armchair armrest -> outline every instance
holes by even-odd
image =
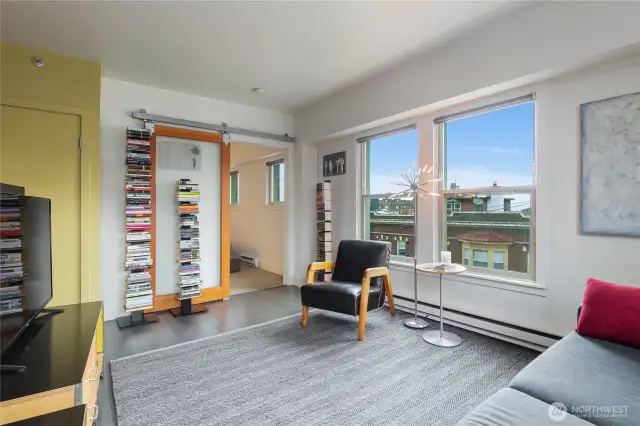
[[[334,269],[334,262],[330,261],[323,262],[315,262],[310,264],[307,271],[306,280],[306,284],[313,284],[314,273],[315,271],[330,270]]]
[[[365,270],[363,277],[363,279],[367,279],[388,275],[389,271],[387,267],[376,267],[374,268],[369,268]]]

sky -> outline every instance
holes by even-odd
[[[462,189],[468,188],[489,187],[496,181],[499,186],[533,184],[534,140],[534,103],[526,103],[512,107],[451,121],[446,123],[446,159],[445,182],[447,189],[454,180]],[[398,187],[390,183],[399,179],[399,173],[407,171],[417,161],[418,140],[417,129],[373,140],[370,145],[370,193],[398,192]]]

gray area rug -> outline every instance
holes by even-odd
[[[454,348],[439,348],[422,341],[421,332],[405,328],[401,322],[407,315],[399,312],[394,318],[384,309],[369,313],[364,343],[356,341],[357,319],[319,311],[311,311],[307,328],[299,326],[299,315],[209,338],[111,361],[113,391],[119,426],[166,425],[452,425],[485,399],[507,384],[515,374],[536,357],[534,351],[460,329],[448,328],[463,337],[463,344]]]

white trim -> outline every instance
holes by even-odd
[[[555,343],[556,340],[548,338],[524,331],[482,320],[455,313],[445,311],[443,323],[447,324],[518,345],[542,352],[547,348]],[[434,329],[438,326],[439,318],[439,310],[437,309],[425,306],[419,306],[418,311],[420,316],[428,315],[427,319],[431,326],[430,329]],[[414,306],[413,302],[396,299],[395,304],[397,310],[410,313],[414,313]]]
[[[461,274],[454,275],[450,275],[443,277],[443,281],[450,281],[495,288],[501,290],[510,291],[527,294],[540,297],[546,297],[546,286],[535,281],[507,276],[502,276],[495,274],[484,274],[468,271]],[[413,263],[399,262],[392,259],[390,263],[390,271],[413,272]],[[417,275],[426,276],[430,275],[419,270]]]

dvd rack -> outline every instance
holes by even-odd
[[[331,222],[331,181],[324,181],[316,185],[316,222],[317,244],[317,261],[332,261],[332,245]],[[330,274],[323,271],[316,271],[316,281],[330,281]]]
[[[200,288],[202,284],[200,273],[200,225],[199,220],[200,198],[200,189],[198,184],[193,182],[189,179],[179,179],[176,185],[176,197],[178,217],[177,284],[179,292],[175,295],[181,302],[181,307],[169,310],[175,316],[180,316],[203,312],[207,310],[203,305],[193,306],[190,299],[200,296]]]
[[[26,264],[25,253],[23,245],[21,225],[21,213],[22,201],[20,195],[6,194],[0,194],[0,311],[0,315],[19,313],[23,311],[23,281],[26,277]]]
[[[152,234],[153,208],[153,156],[152,133],[150,129],[127,127],[126,154],[126,174],[125,195],[126,215],[125,234],[125,262],[124,267],[127,272],[125,295],[125,311],[132,316],[118,318],[118,324],[121,328],[155,321],[155,315],[143,314],[143,310],[153,308],[153,274],[151,270],[153,266]]]

